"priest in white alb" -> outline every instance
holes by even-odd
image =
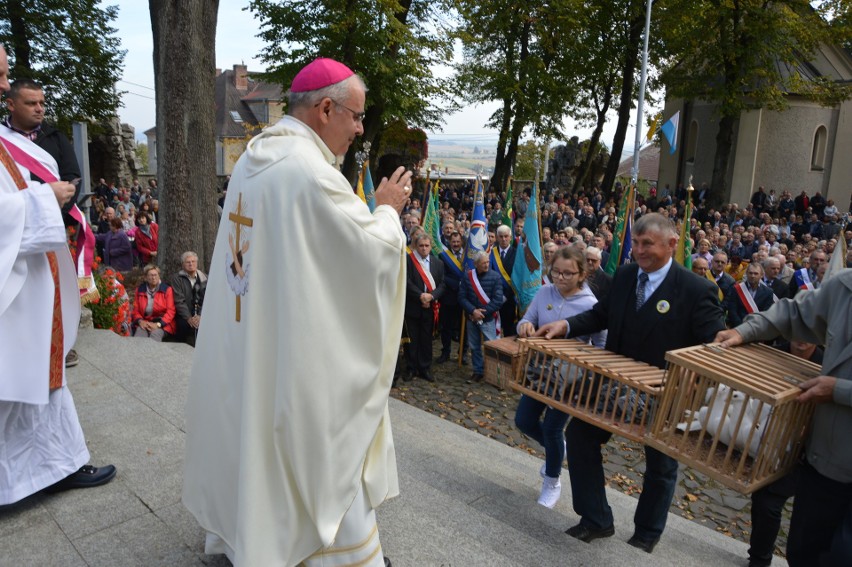
[[[71,394],[65,380],[65,356],[74,343],[80,318],[80,298],[77,276],[66,241],[66,234],[60,207],[74,197],[75,185],[58,180],[56,161],[28,138],[4,125],[0,125],[0,302],[0,506],[13,503],[44,489],[51,491],[98,486],[110,481],[116,474],[113,465],[98,468],[87,465],[89,455]],[[0,45],[0,92],[9,91],[7,54]],[[50,183],[33,182],[33,174]]]
[[[372,214],[339,171],[341,160],[356,136],[362,134],[366,89],[361,79],[342,63],[320,58],[303,68],[292,81],[287,116],[252,139],[233,171],[214,250],[188,394],[186,450],[183,501],[207,533],[206,553],[225,553],[236,566],[385,565],[373,509],[399,492],[388,410],[388,397],[397,356],[404,311],[405,239],[398,216],[410,193],[410,173],[400,168],[376,190],[376,208]]]

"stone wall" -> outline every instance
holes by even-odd
[[[138,162],[135,152],[136,145],[134,128],[127,124],[121,124],[118,117],[114,118],[90,128],[90,132],[95,131],[99,133],[90,134],[89,151],[90,172],[92,181],[95,185],[100,178],[104,178],[108,183],[116,182],[117,186],[129,187],[143,165]]]

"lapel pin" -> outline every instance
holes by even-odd
[[[664,300],[660,300],[656,305],[656,308],[659,313],[663,314],[667,313],[670,309],[670,305],[668,301]]]

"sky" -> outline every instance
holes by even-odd
[[[137,140],[144,141],[143,132],[155,125],[155,98],[153,71],[153,46],[148,3],[142,0],[117,0],[119,14],[114,24],[126,53],[122,79],[116,84],[118,91],[125,91],[122,97],[123,107],[119,111],[120,120],[134,127]],[[249,3],[245,0],[220,0],[216,40],[216,68],[229,69],[235,64],[245,63],[250,71],[265,71],[258,56],[264,45],[257,36],[258,26],[251,13],[242,9]],[[489,117],[499,105],[495,103],[469,106],[461,112],[447,116],[441,130],[427,133],[432,141],[445,140],[487,146],[496,146],[498,131],[484,127]],[[582,140],[591,136],[592,128],[577,128],[573,122],[566,120],[565,134],[569,137],[576,135]],[[602,141],[610,147],[615,129],[615,117],[613,113],[603,132]],[[634,131],[632,125],[628,130],[625,146],[630,149],[624,154],[632,153]],[[114,1],[106,0],[109,5]]]

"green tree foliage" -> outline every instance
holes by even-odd
[[[6,0],[0,3],[0,40],[6,47],[9,55],[12,79],[30,78],[44,85],[48,114],[62,129],[70,129],[71,121],[91,119],[97,121],[106,119],[115,114],[120,104],[120,93],[114,89],[115,82],[120,79],[125,51],[120,49],[120,41],[112,25],[119,9],[115,6],[102,7],[100,0]]]
[[[137,143],[134,149],[134,152],[140,166],[140,172],[147,173],[148,171],[149,149],[147,143]]]
[[[789,94],[803,95],[829,107],[852,95],[849,86],[836,83],[826,77],[814,76],[807,62],[821,44],[830,42],[843,45],[849,41],[849,0],[811,3],[805,0],[739,0],[724,2],[709,0],[662,0],[654,6],[660,10],[661,27],[668,57],[661,76],[670,96],[711,101],[718,105],[719,118],[710,195],[711,202],[717,203],[729,200],[730,190],[726,183],[735,125],[742,111],[760,108],[782,110],[787,107]]]
[[[373,138],[391,121],[402,120],[411,127],[429,128],[436,127],[444,112],[432,102],[445,94],[444,85],[433,75],[432,68],[436,65],[449,63],[452,56],[452,45],[444,23],[444,3],[425,0],[294,0],[287,2],[252,0],[248,6],[260,23],[260,36],[267,44],[260,56],[268,66],[267,79],[276,81],[287,88],[300,68],[319,56],[334,58],[344,63],[361,75],[368,87],[363,140],[372,143],[373,153],[379,149]],[[347,156],[343,171],[351,177],[354,170],[354,146]]]
[[[560,128],[566,107],[572,103],[575,89],[566,65],[570,60],[565,54],[565,44],[576,26],[574,15],[577,2],[573,0],[515,2],[508,0],[455,0],[455,7],[460,16],[460,24],[454,36],[462,41],[464,60],[456,69],[455,90],[466,103],[473,104],[497,100],[502,104],[490,118],[488,125],[500,130],[492,184],[499,192],[505,190],[511,168],[516,162],[521,137],[527,129],[536,137],[560,137]]]
[[[534,180],[536,171],[535,160],[539,160],[539,180],[543,179],[546,167],[544,163],[546,148],[546,143],[532,140],[528,140],[519,144],[515,164],[513,178],[521,180]]]

